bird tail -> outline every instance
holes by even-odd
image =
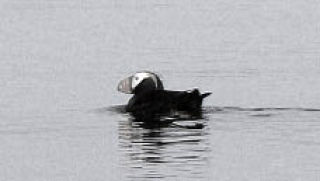
[[[211,92],[207,92],[203,94],[201,94],[201,98],[203,99],[212,94]]]

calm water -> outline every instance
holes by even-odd
[[[318,1],[297,1],[272,0],[265,2],[242,0],[193,1],[175,0],[108,1],[42,0],[1,0],[0,5],[0,87],[0,180],[20,181],[67,180],[94,180],[98,181],[115,180],[237,180],[250,181],[301,180],[315,181],[320,180],[320,5]],[[198,87],[203,91],[213,91],[212,95],[205,100],[202,119],[178,121],[158,128],[147,128],[131,121],[130,116],[120,111],[119,106],[126,104],[130,96],[115,91],[118,81],[136,71],[146,69],[160,73],[167,89],[184,90]],[[203,129],[191,129],[194,124],[204,124]]]

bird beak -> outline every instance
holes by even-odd
[[[118,91],[128,94],[132,94],[133,93],[132,86],[132,80],[133,76],[131,76],[127,78],[120,81],[117,88]]]

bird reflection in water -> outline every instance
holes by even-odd
[[[207,158],[209,150],[208,141],[208,131],[205,125],[207,121],[199,113],[198,117],[193,115],[189,117],[185,115],[181,116],[182,115],[171,117],[157,117],[157,120],[142,121],[137,118],[132,117],[119,121],[119,132],[120,150],[123,155],[121,163],[128,169],[128,178],[132,179],[161,178],[165,180],[171,177],[176,178],[182,174],[190,178],[202,178],[205,174],[203,173],[207,164]]]

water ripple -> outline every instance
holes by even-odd
[[[133,120],[127,119],[129,120],[123,120],[119,122],[119,129],[120,151],[124,154],[123,161],[130,171],[127,173],[132,173],[127,176],[132,180],[141,180],[153,178],[166,180],[177,175],[170,175],[174,169],[174,172],[183,172],[191,177],[199,177],[205,169],[199,169],[199,167],[206,167],[206,159],[208,154],[204,153],[209,151],[208,142],[204,133],[206,129],[191,129],[172,126],[153,128],[145,128],[138,124],[133,124]],[[198,174],[191,171],[196,169],[201,170]]]

